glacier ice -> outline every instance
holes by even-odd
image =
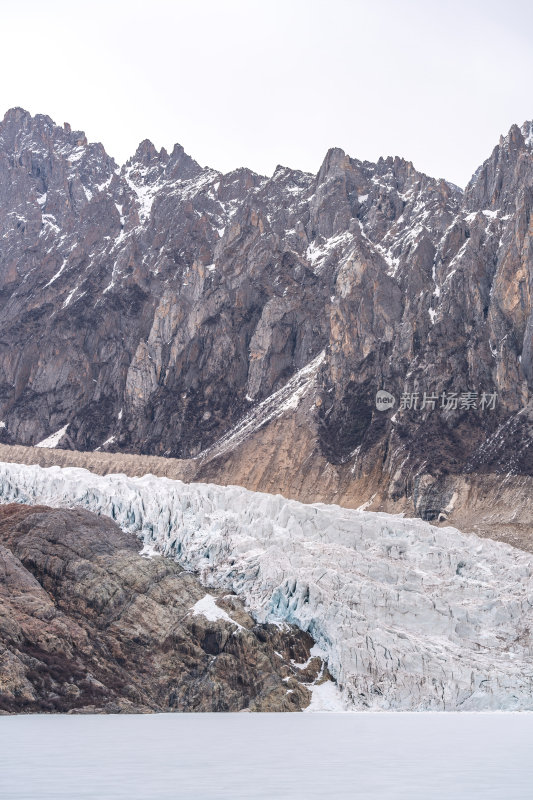
[[[146,552],[158,551],[197,573],[207,587],[230,589],[240,594],[257,620],[293,623],[308,631],[328,657],[329,668],[343,692],[343,701],[354,709],[395,710],[533,710],[533,556],[506,545],[460,532],[450,527],[438,528],[420,520],[320,504],[307,505],[275,495],[252,492],[239,487],[192,484],[147,475],[133,479],[122,474],[99,476],[82,469],[0,463],[0,502],[47,503],[54,506],[80,506],[114,518],[120,526],[142,538]]]

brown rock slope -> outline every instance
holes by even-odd
[[[311,694],[306,685],[326,675],[320,658],[310,658],[311,637],[294,628],[255,624],[235,595],[217,596],[215,609],[225,611],[228,617],[212,621],[205,615],[191,610],[207,593],[194,577],[169,560],[139,556],[139,543],[110,520],[84,511],[10,505],[0,507],[0,711],[5,712],[84,712],[215,711],[299,711],[309,704]],[[305,670],[292,666],[309,661]]]

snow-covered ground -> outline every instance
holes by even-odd
[[[2,796],[11,800],[147,800],[175,800],[180,797],[201,800],[432,800],[531,800],[533,780],[531,749],[533,714],[401,714],[387,713],[347,714],[218,714],[36,715],[0,716],[0,759]]]
[[[124,528],[142,537],[145,546],[177,559],[185,568],[196,571],[207,586],[231,589],[240,594],[258,620],[287,621],[309,631],[329,659],[329,667],[343,691],[344,701],[355,709],[533,710],[533,556],[510,547],[449,528],[436,528],[422,521],[320,504],[305,505],[282,497],[251,492],[241,488],[183,483],[149,475],[136,479],[120,475],[99,476],[82,469],[0,463],[0,500],[82,507],[111,516]]]

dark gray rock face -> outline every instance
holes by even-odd
[[[311,657],[312,637],[294,628],[255,624],[235,595],[209,596],[212,607],[202,612],[206,591],[193,575],[183,571],[175,562],[158,556],[150,559],[138,555],[139,543],[110,520],[79,509],[71,511],[15,505],[0,506],[0,712],[87,712],[212,711],[300,711],[308,705],[312,695],[306,685],[329,678],[320,657]]]
[[[304,424],[312,430],[325,467],[349,465],[354,481],[372,473],[387,484],[390,498],[425,496],[414,510],[429,518],[439,518],[449,473],[488,472],[532,475],[533,290],[533,141],[531,123],[511,128],[463,192],[451,184],[425,176],[402,158],[386,158],[374,164],[350,158],[338,149],[329,150],[317,177],[279,166],[270,179],[242,169],[226,175],[199,166],[177,144],[170,155],[146,141],[120,170],[100,145],[87,144],[84,134],[55,126],[49,118],[13,109],[0,125],[0,413],[4,443],[34,444],[67,425],[59,446],[83,450],[106,450],[190,458],[212,448],[251,411],[324,350],[316,381],[316,403],[308,403]],[[477,392],[476,407],[443,407],[442,394]],[[396,413],[379,413],[374,402],[377,389],[387,389],[397,398]],[[397,410],[400,396],[406,392],[418,394],[418,408]],[[480,409],[482,394],[498,396],[494,410]],[[422,491],[429,474],[439,509]],[[424,392],[438,399],[421,409]]]

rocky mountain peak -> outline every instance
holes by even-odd
[[[530,136],[531,123],[524,123],[522,128],[512,125],[507,135],[500,137],[499,143],[494,149],[491,155],[474,174],[465,191],[465,198],[470,210],[485,208],[500,210],[502,214],[508,212],[515,204],[516,195],[529,183],[533,170],[533,155]]]
[[[509,130],[508,134],[505,136],[500,136],[499,147],[510,153],[520,149],[525,145],[524,137],[520,128],[514,123]]]
[[[133,157],[129,161],[128,163],[137,163],[147,167],[152,160],[160,160],[161,154],[156,149],[153,143],[148,139],[144,139],[139,145]]]
[[[533,148],[533,121],[527,121],[523,123],[520,129],[525,143],[529,148]]]
[[[270,179],[242,167],[225,175],[199,165],[177,144],[169,155],[146,140],[120,171],[101,145],[86,143],[79,133],[14,108],[0,125],[0,423],[0,435],[5,442],[35,444],[57,435],[62,446],[85,450],[126,451],[201,460],[242,425],[248,433],[230,441],[263,436],[276,416],[259,410],[275,398],[314,365],[305,413],[288,401],[283,414],[302,414],[316,474],[330,465],[350,485],[376,470],[395,496],[409,491],[419,471],[436,460],[425,446],[431,436],[439,442],[436,471],[465,469],[504,423],[527,420],[533,371],[531,212],[533,205],[533,153],[525,143],[529,134],[515,126],[479,169],[465,191],[417,171],[411,162],[396,156],[361,162],[338,148],[329,149],[317,176],[280,166]],[[398,398],[406,391],[454,391],[497,392],[500,404],[492,415],[455,408],[448,413],[383,415],[374,407],[375,388],[385,388]],[[527,471],[528,455],[514,446],[499,453],[497,463]],[[267,469],[276,476],[281,455],[274,453]]]
[[[10,125],[16,125],[19,129],[30,124],[31,124],[32,118],[31,113],[20,107],[13,107],[5,112],[1,125],[2,127],[6,127]]]
[[[184,150],[181,145],[175,144],[170,156],[164,147],[158,152],[151,140],[145,139],[138,147],[133,157],[128,160],[123,168],[123,173],[136,182],[144,184],[154,184],[160,181],[166,182],[185,181],[199,176],[203,170]]]
[[[85,147],[88,143],[84,131],[73,131],[69,123],[65,123],[62,127],[55,124],[49,116],[41,114],[32,115],[22,108],[14,108],[7,111],[0,126],[0,139],[8,149],[15,147],[35,148],[38,152],[44,145],[49,147],[60,146]],[[102,145],[92,145],[98,147]]]
[[[203,171],[199,164],[185,152],[184,148],[180,144],[176,143],[173,148],[168,161],[168,167],[169,177],[175,180],[188,180],[196,177]]]
[[[350,168],[351,164],[351,160],[341,148],[335,147],[329,149],[318,172],[317,181],[319,185],[324,182],[330,177],[336,174],[341,173]]]

